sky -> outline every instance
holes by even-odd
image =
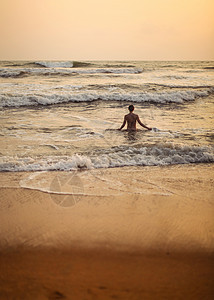
[[[209,0],[0,0],[0,60],[214,60],[214,0]]]

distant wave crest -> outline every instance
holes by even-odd
[[[48,67],[50,68],[22,68],[24,69],[18,68],[20,69],[14,68],[1,68],[0,71],[0,77],[7,78],[11,77],[11,78],[20,76],[20,74],[24,73],[29,76],[31,75],[42,76],[46,76],[57,75],[66,76],[78,74],[103,74],[101,73],[110,74],[139,74],[143,72],[142,69],[136,68],[69,68],[71,69],[64,67],[65,68],[60,67],[54,68]]]
[[[47,68],[72,68],[73,66],[73,62],[69,61],[36,61],[35,64],[46,67]]]

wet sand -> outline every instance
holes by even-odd
[[[201,299],[212,299],[214,294],[214,214],[213,165],[182,165],[167,167],[130,167],[110,169],[103,169],[75,172],[0,173],[0,206],[0,299]]]

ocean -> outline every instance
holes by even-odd
[[[0,63],[0,138],[1,142],[0,153],[0,171],[32,171],[75,170],[132,166],[162,166],[178,164],[209,163],[214,163],[213,132],[214,75],[214,62],[202,61],[192,62],[156,61],[86,61],[82,62],[64,61],[5,61]],[[138,124],[137,132],[118,131],[131,103],[135,106],[135,113],[139,115],[142,122],[153,129],[149,132]]]

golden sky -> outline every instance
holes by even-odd
[[[0,0],[0,35],[1,39],[0,54],[0,60],[15,59],[30,60],[114,60],[214,60],[214,0],[208,0]]]

